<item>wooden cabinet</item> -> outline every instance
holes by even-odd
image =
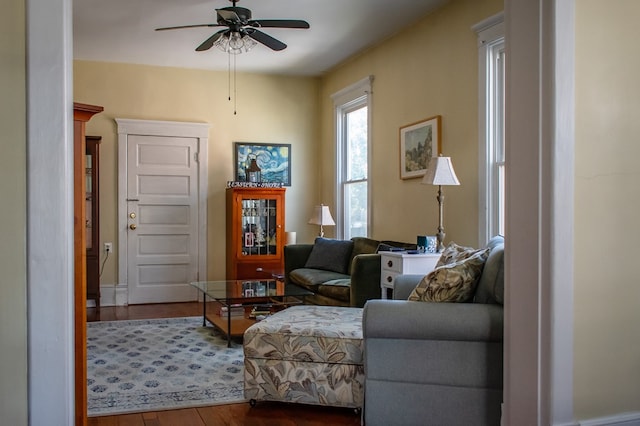
[[[75,354],[75,425],[87,425],[87,401],[86,364],[87,360],[86,343],[86,280],[87,276],[86,261],[86,188],[86,139],[85,126],[92,116],[103,111],[103,107],[78,103],[74,103],[74,146],[73,150],[74,166],[74,308],[75,312],[74,321],[75,340],[74,344]]]
[[[251,279],[272,278],[272,274],[284,271],[284,262],[283,249],[284,245],[285,195],[285,188],[226,188],[226,257],[226,279]]]
[[[86,136],[85,198],[86,212],[86,272],[87,300],[94,300],[97,309],[100,310],[100,257],[99,234],[99,148],[102,137],[92,136]]]

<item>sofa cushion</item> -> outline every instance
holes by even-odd
[[[333,280],[327,281],[319,285],[317,289],[317,293],[321,295],[346,302],[350,302],[350,289],[351,279],[335,279]]]
[[[328,281],[342,279],[349,279],[349,275],[341,274],[336,272],[317,269],[299,268],[290,272],[289,278],[293,283],[304,287],[314,292],[318,293],[318,286]]]
[[[377,248],[379,244],[379,241],[365,237],[354,237],[350,239],[353,243],[353,248],[350,257],[348,265],[348,273],[350,276],[352,272],[351,269],[354,256],[355,257],[362,254],[369,254],[376,253]]]
[[[354,237],[350,239],[353,243],[353,247],[352,251],[351,258],[361,254],[368,254],[375,253],[377,248],[380,243],[378,240],[371,239],[366,237]]]
[[[489,249],[485,248],[470,257],[451,264],[439,266],[423,278],[410,295],[408,300],[416,301],[439,302],[466,302],[472,299],[474,294],[477,283],[482,273],[483,267],[489,253]]]
[[[351,253],[353,249],[353,242],[349,240],[342,240],[330,239],[318,237],[315,241],[313,248],[305,264],[305,268],[312,269],[318,269],[335,272],[343,274],[347,274]]]
[[[466,259],[471,257],[476,254],[484,250],[485,249],[478,249],[459,245],[452,241],[443,251],[440,258],[436,264],[436,268],[441,266],[455,263]]]
[[[474,303],[496,303],[502,305],[504,304],[504,238],[501,236],[494,236],[486,246],[491,250],[485,264],[474,298]]]

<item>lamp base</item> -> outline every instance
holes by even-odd
[[[444,241],[445,235],[443,223],[443,213],[444,195],[442,191],[442,187],[443,186],[439,185],[437,199],[439,207],[439,223],[437,236],[438,244],[438,253],[441,253],[445,248],[443,241]]]
[[[445,246],[443,242],[444,240],[445,234],[439,227],[439,231],[436,235],[438,243],[437,248],[437,253],[441,253],[445,250]]]

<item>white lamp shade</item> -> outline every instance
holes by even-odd
[[[333,219],[328,206],[321,204],[322,205],[315,206],[313,214],[309,220],[309,224],[326,226],[327,225],[335,225],[334,219]]]
[[[430,158],[429,164],[421,184],[440,185],[461,185],[454,170],[450,157],[445,157],[439,156]]]
[[[285,232],[285,245],[289,245],[296,244],[297,238],[297,233],[294,231],[289,231]]]

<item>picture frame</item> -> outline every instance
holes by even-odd
[[[265,143],[243,142],[234,142],[234,177],[236,181],[241,182],[247,181],[245,169],[249,166],[250,159],[255,158],[257,163],[261,170],[261,181],[264,183],[280,183],[286,186],[291,186],[291,144],[285,144]]]
[[[409,179],[421,177],[425,175],[430,157],[437,157],[441,152],[441,115],[432,117],[400,127],[399,132],[400,158],[400,175],[401,179]]]

